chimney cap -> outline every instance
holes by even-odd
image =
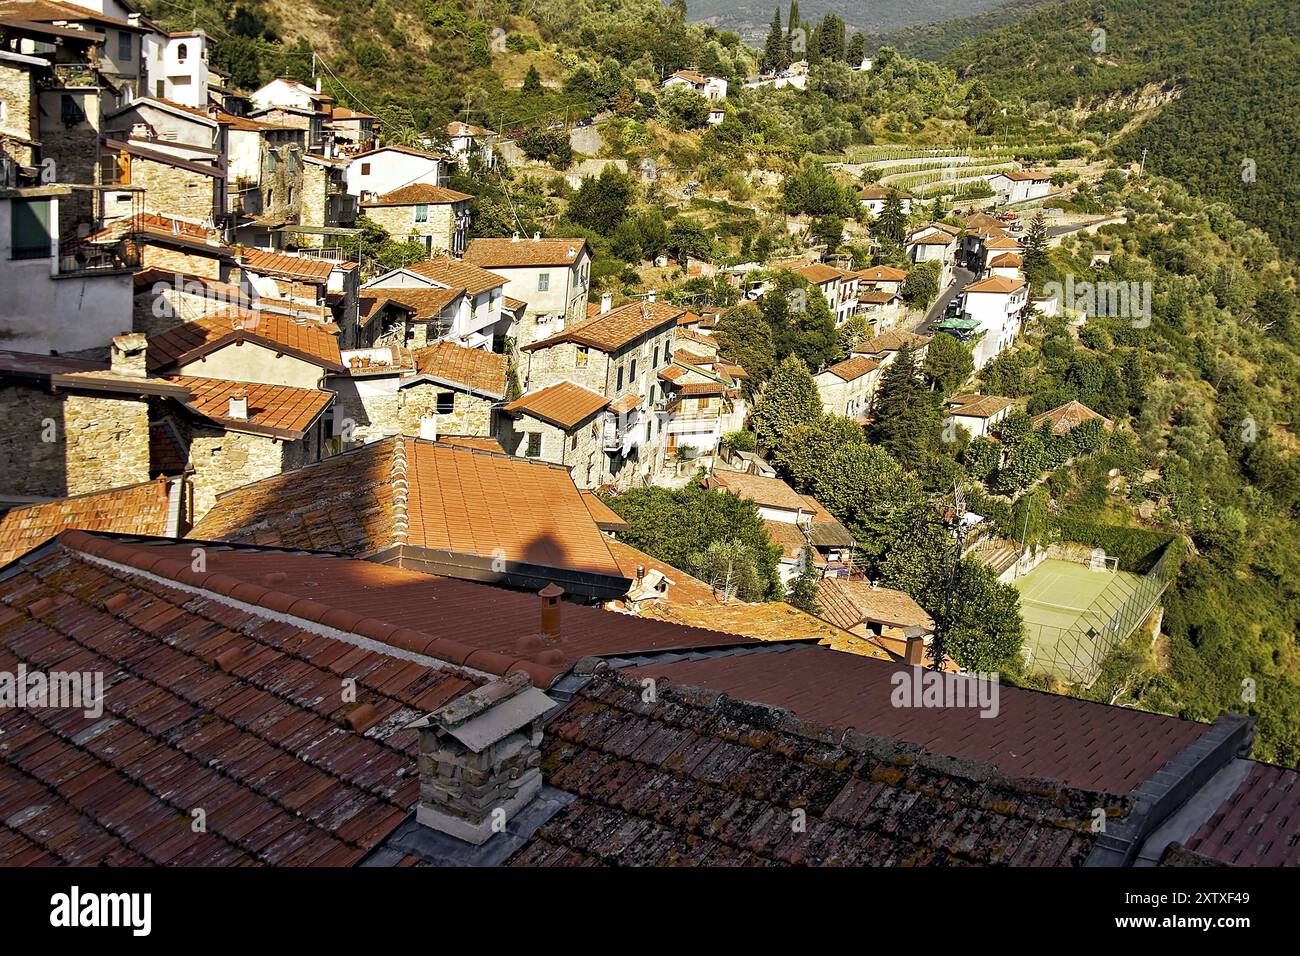
[[[564,589],[554,582],[550,582],[543,588],[539,591],[539,595],[544,598],[559,598],[565,593]]]
[[[430,730],[450,736],[469,749],[477,753],[517,731],[552,708],[556,703],[539,689],[533,686],[530,678],[525,672],[518,671],[487,683],[456,698],[442,708],[410,724],[408,728]]]

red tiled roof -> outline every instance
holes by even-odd
[[[716,488],[733,493],[761,505],[787,510],[809,512],[811,508],[802,496],[781,479],[719,469],[705,480],[706,487]]]
[[[609,311],[579,321],[554,336],[525,346],[524,350],[531,351],[549,347],[562,342],[574,342],[608,352],[614,352],[665,325],[675,325],[678,318],[686,310],[667,302],[632,301]]]
[[[334,393],[330,391],[176,375],[168,377],[167,381],[184,386],[190,391],[190,398],[182,403],[191,411],[233,431],[245,431],[294,440],[300,439],[333,401]],[[234,419],[229,416],[229,399],[241,394],[247,398],[248,419]]]
[[[191,531],[194,538],[302,548],[366,555],[401,544],[620,577],[600,530],[592,520],[566,468],[424,440],[389,438],[225,493]]]
[[[150,481],[143,483],[14,508],[0,515],[0,566],[5,565],[66,530],[106,531],[161,536],[167,533],[168,505],[168,482]]]
[[[955,394],[948,400],[949,412],[951,416],[984,419],[991,418],[1015,404],[1014,399],[1001,396],[992,396],[969,393]]]
[[[993,276],[967,286],[965,292],[970,293],[981,293],[1010,294],[1025,286],[1024,279],[1013,279],[1002,276]]]
[[[344,372],[337,336],[326,329],[323,323],[305,319],[299,320],[276,313],[240,308],[229,308],[212,313],[149,338],[147,354],[150,370],[160,370],[190,363],[232,344],[253,342],[332,371]]]
[[[412,318],[417,321],[427,321],[437,318],[446,307],[463,297],[464,290],[456,288],[385,287],[372,290],[381,293],[389,300],[412,310]]]
[[[1209,725],[1049,693],[999,686],[999,717],[983,719],[976,708],[898,708],[890,702],[897,665],[802,646],[774,656],[760,655],[654,665],[633,671],[639,676],[661,676],[794,711],[801,718],[910,742],[936,753],[989,762],[1006,774],[1052,779],[1067,786],[1091,788],[1114,794],[1127,794],[1209,729]]]
[[[585,490],[580,493],[583,501],[592,519],[602,531],[611,531],[615,532],[626,531],[630,525],[618,515],[594,492]],[[623,561],[619,560],[620,554],[616,551],[612,542],[607,542],[608,547],[626,576],[626,568]]]
[[[516,239],[494,238],[479,238],[471,240],[464,255],[464,260],[485,269],[571,265],[579,258],[586,246],[585,238],[520,238]]]
[[[374,199],[362,202],[361,207],[374,207],[420,205],[443,205],[472,200],[472,196],[448,188],[426,183],[415,183],[393,190]]]
[[[540,602],[537,595],[372,562],[327,555],[290,554],[283,551],[209,544],[204,550],[209,586],[256,605],[275,608],[322,624],[365,633],[381,643],[501,676],[516,670],[526,671],[540,687],[547,687],[584,657],[634,655],[702,648],[742,646],[752,643],[735,635],[638,618],[566,601],[561,605],[561,634],[558,639],[541,634]],[[114,545],[114,559],[147,569],[166,559],[180,559],[189,568],[195,541],[178,544]],[[277,595],[257,593],[267,588]]]
[[[795,270],[795,274],[801,276],[812,284],[819,285],[836,280],[840,280],[853,277],[851,273],[846,273],[839,269],[828,266],[822,263],[814,263]]]
[[[472,349],[448,342],[439,342],[414,352],[415,369],[418,374],[430,376],[442,381],[461,386],[499,398],[505,396],[508,363],[506,356],[482,349]]]
[[[883,353],[899,351],[904,344],[911,346],[913,350],[927,346],[931,339],[930,335],[921,334],[899,329],[892,329],[871,338],[860,343],[852,349],[855,354],[873,355]]]
[[[147,395],[184,400],[188,395],[187,388],[169,379],[154,377],[137,377],[114,373],[106,363],[33,353],[0,350],[0,380],[43,387],[56,386],[63,389],[128,394],[136,397]]]
[[[489,271],[460,260],[448,257],[439,257],[429,260],[410,264],[403,267],[406,271],[414,273],[446,287],[463,289],[469,294],[474,295],[505,285],[506,279]]]
[[[567,431],[571,430],[606,408],[611,403],[602,395],[570,381],[561,381],[523,396],[505,405],[504,410],[509,413],[523,413],[550,423]]]
[[[240,259],[247,268],[256,273],[271,276],[280,276],[322,284],[327,281],[331,273],[336,267],[346,269],[352,267],[353,263],[335,263],[328,260],[246,248],[240,251]]]
[[[1300,866],[1300,773],[1293,769],[1256,762],[1236,789],[1186,843],[1188,849],[1225,864],[1267,866]]]
[[[906,592],[884,587],[874,587],[867,581],[856,579],[825,578],[819,582],[817,598],[823,618],[848,630],[865,622],[899,627],[920,626],[931,630],[935,623],[918,603]]]
[[[57,662],[104,675],[103,715],[87,717],[81,709],[0,708],[5,753],[0,764],[0,863],[99,865],[348,865],[357,863],[409,816],[419,796],[419,775],[413,772],[419,745],[410,722],[484,682],[483,676],[399,646],[392,628],[356,615],[319,627],[310,601],[297,601],[294,618],[260,609],[259,600],[289,608],[264,584],[244,584],[238,608],[227,597],[236,581],[211,572],[194,573],[184,552],[167,559],[157,550],[120,544],[79,532],[69,532],[0,584],[0,670],[43,669]],[[196,806],[206,811],[203,832],[189,826]],[[384,576],[380,566],[335,560],[363,566],[370,580]],[[355,703],[341,692],[347,679],[355,681]]]
[[[1101,422],[1104,429],[1109,430],[1113,428],[1113,422],[1078,401],[1073,400],[1062,405],[1036,416],[1031,419],[1032,425],[1036,430],[1049,423],[1054,434],[1065,434],[1084,422],[1095,419]]]
[[[861,355],[854,355],[842,361],[827,367],[825,371],[835,375],[844,381],[853,381],[873,371],[879,367],[879,362]]]
[[[885,266],[875,266],[860,271],[856,274],[860,280],[874,282],[900,282],[907,278],[908,271]]]
[[[1001,254],[990,260],[988,264],[990,268],[1020,268],[1023,264],[1022,256],[1009,252]]]
[[[1089,823],[1097,806],[1120,818],[1132,812],[1133,800],[1014,778],[983,763],[941,757],[874,736],[795,719],[780,711],[684,686],[660,685],[648,704],[639,678],[599,672],[546,726],[541,767],[549,784],[576,797],[541,827],[509,863],[516,866],[592,865],[645,866],[799,865],[804,866],[966,865],[1080,866],[1098,838]],[[800,652],[889,670],[891,665],[830,651],[802,649],[699,662],[722,667],[762,660],[771,669]]]

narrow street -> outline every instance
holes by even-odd
[[[913,331],[924,334],[928,333],[933,324],[942,318],[949,304],[975,279],[975,275],[971,270],[958,266],[955,270],[955,279],[939,296],[919,325]]]

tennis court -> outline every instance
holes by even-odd
[[[1101,637],[1117,609],[1124,605],[1137,590],[1143,579],[1140,575],[1117,571],[1095,571],[1085,564],[1050,558],[1013,583],[1020,593],[1021,610],[1034,660],[1048,670],[1054,670],[1048,663],[1059,658],[1056,647],[1057,639],[1066,633],[1093,630]]]

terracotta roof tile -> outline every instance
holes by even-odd
[[[444,382],[463,386],[499,399],[505,395],[508,365],[506,356],[483,349],[472,349],[448,342],[439,342],[413,352],[417,374],[430,376]]]
[[[900,282],[907,278],[908,271],[885,266],[876,266],[861,270],[856,275],[861,280],[871,282]]]
[[[580,493],[584,504],[596,525],[603,531],[615,532],[626,531],[629,525],[598,496],[594,492],[585,490]],[[636,550],[624,545],[619,545],[619,550],[614,549],[616,542],[606,542],[609,548],[625,577],[629,577],[625,561],[621,560],[620,552]]]
[[[873,587],[869,582],[857,579],[825,578],[820,581],[818,589],[818,602],[822,609],[821,616],[847,630],[864,623],[899,627],[920,626],[931,630],[935,623],[913,598],[905,592],[889,588]]]
[[[930,341],[931,336],[898,329],[892,329],[862,342],[853,348],[854,354],[873,355],[899,351],[904,344],[910,345],[914,350],[927,345]]]
[[[150,369],[156,371],[189,363],[227,346],[247,341],[266,346],[280,353],[290,355],[331,371],[343,371],[337,335],[327,330],[323,323],[295,318],[272,312],[234,307],[217,311],[149,338],[147,355]]]
[[[1003,276],[993,276],[967,286],[965,292],[970,293],[981,293],[1010,294],[1025,286],[1024,280],[1019,278],[1014,279]]]
[[[794,711],[802,719],[844,727],[916,744],[932,752],[991,763],[1004,773],[1050,779],[1071,787],[1087,787],[1113,794],[1127,794],[1208,730],[1210,725],[1064,696],[1001,685],[998,719],[984,719],[975,708],[898,708],[890,700],[897,665],[812,647],[796,647],[782,653],[655,665],[636,670],[637,676],[661,676]]]
[[[330,391],[176,375],[166,380],[189,389],[190,397],[184,404],[189,410],[234,431],[247,431],[295,440],[300,439],[334,399],[334,393]],[[248,419],[234,419],[229,416],[229,399],[241,394],[247,398]]]
[[[371,200],[364,201],[359,205],[366,207],[404,206],[409,205],[445,205],[472,200],[472,196],[455,190],[427,183],[414,183],[386,193]]]
[[[458,259],[447,257],[438,257],[430,260],[414,263],[402,267],[407,271],[412,272],[448,288],[460,288],[473,295],[506,285],[506,279],[489,271]]]
[[[761,505],[787,510],[809,512],[809,504],[782,479],[719,469],[705,480],[706,486],[730,492]]]
[[[280,276],[322,284],[327,281],[335,267],[347,268],[353,264],[347,263],[334,263],[329,260],[244,248],[239,253],[241,262],[249,269],[254,272],[271,276]]]
[[[854,381],[879,368],[879,362],[875,360],[862,355],[855,355],[824,369],[845,381]]]
[[[1103,429],[1110,430],[1114,427],[1111,421],[1078,401],[1073,400],[1062,405],[1036,416],[1030,420],[1035,430],[1050,422],[1054,434],[1065,434],[1084,422],[1095,419],[1101,421]]]
[[[529,351],[546,348],[558,343],[571,341],[608,352],[613,352],[666,325],[675,325],[677,318],[685,311],[680,307],[664,301],[651,302],[634,301],[575,323],[556,335],[523,347]]]
[[[485,269],[572,265],[580,256],[586,246],[586,239],[574,238],[509,239],[501,238],[480,238],[471,240],[464,255],[466,261]]]
[[[161,536],[167,534],[168,514],[168,482],[150,481],[139,484],[14,508],[0,515],[0,565],[5,565],[66,530],[106,531]]]
[[[391,438],[225,493],[191,531],[194,538],[304,548],[362,555],[390,548],[400,539],[413,546],[618,576],[619,570],[569,474],[561,467],[424,440]],[[397,457],[406,480],[396,495],[394,472]],[[406,524],[394,520],[401,505],[405,505]]]
[[[268,612],[233,609],[210,592],[222,590],[218,574],[204,576],[205,593],[171,581],[154,554],[146,558],[153,578],[134,571],[135,549],[70,531],[0,584],[0,669],[43,668],[60,659],[104,675],[103,717],[72,710],[4,708],[0,716],[6,753],[0,764],[0,812],[10,830],[46,850],[46,861],[67,864],[269,865],[356,864],[407,817],[418,799],[417,738],[410,721],[484,682],[483,677],[426,656],[404,658],[340,630],[308,632]],[[363,733],[353,729],[349,717],[359,705],[383,717]],[[207,809],[205,832],[195,832],[187,823],[195,805]],[[356,681],[356,704],[337,692],[346,677]],[[0,863],[14,863],[6,840]],[[116,567],[90,561],[86,555],[112,560]]]
[[[417,321],[427,321],[435,319],[450,305],[463,297],[464,290],[457,288],[384,287],[373,290],[381,293],[388,299],[412,310],[412,318]]]
[[[505,412],[526,414],[550,423],[567,431],[578,426],[609,406],[609,400],[600,394],[570,381],[562,381],[522,396],[504,406]]]
[[[1293,769],[1256,762],[1236,789],[1186,843],[1188,849],[1225,864],[1268,866],[1300,866],[1300,773]]]
[[[948,412],[951,416],[985,419],[990,418],[1015,405],[1014,399],[1001,396],[992,396],[969,393],[962,393],[951,396],[948,401]]]
[[[768,706],[662,683],[651,703],[643,702],[639,671],[632,675],[600,672],[547,724],[541,767],[550,784],[576,797],[540,828],[509,863],[518,866],[566,865],[576,862],[621,866],[764,865],[985,865],[1080,866],[1097,838],[1089,825],[1096,806],[1122,817],[1132,811],[1132,801],[1010,776],[983,763],[955,761],[865,733],[846,734],[842,726],[804,723]],[[722,666],[758,660],[779,670],[783,659],[803,652],[891,670],[887,664],[811,648],[700,662]],[[798,810],[805,826],[790,826]]]

